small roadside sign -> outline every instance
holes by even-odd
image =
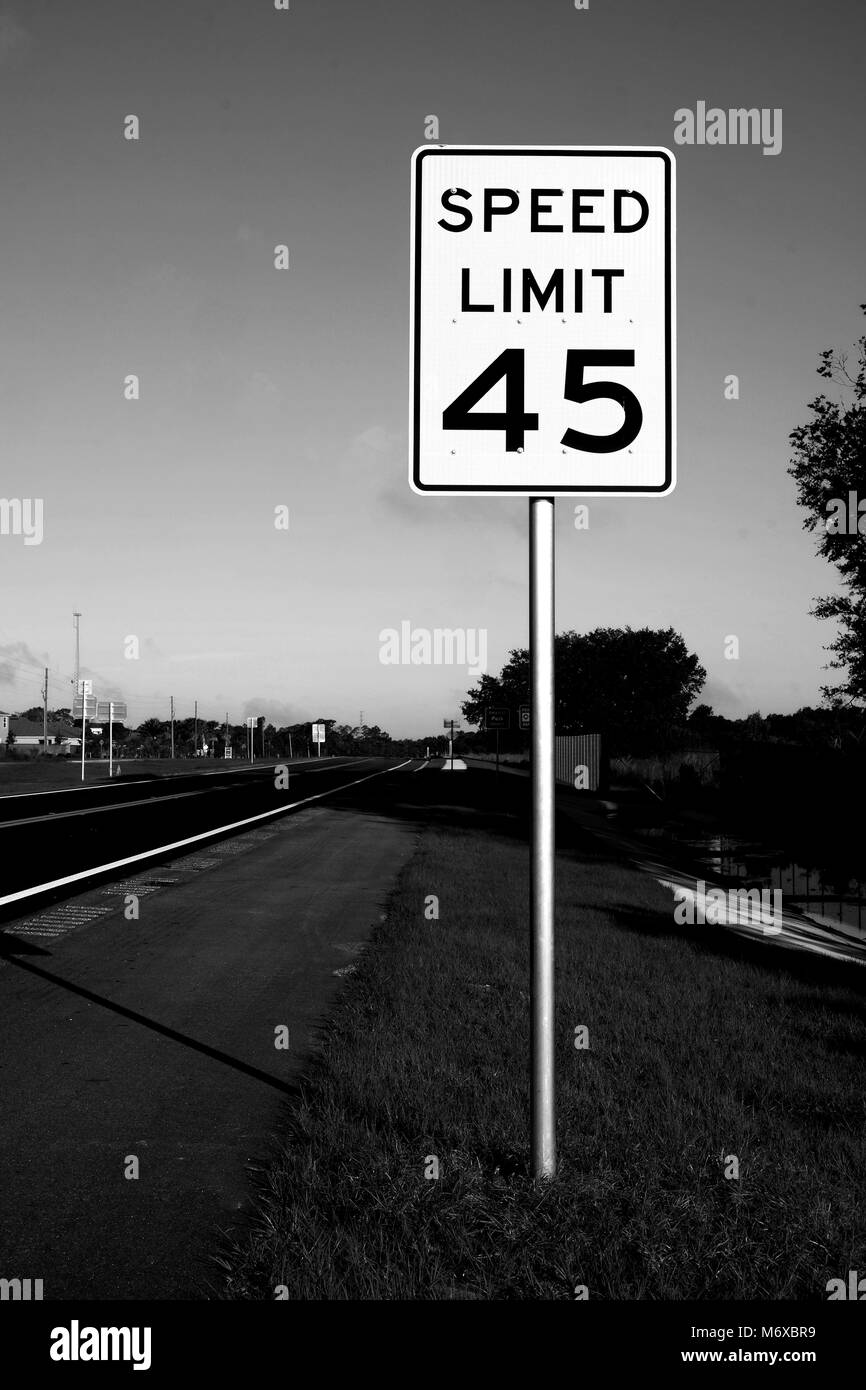
[[[314,743],[323,744],[326,740],[326,727],[324,723],[314,723],[311,725],[312,733],[311,737]]]
[[[529,730],[531,726],[531,707],[528,705],[521,705],[519,708],[519,728],[522,730]]]
[[[83,697],[79,695],[74,696],[72,713],[74,718],[80,719],[83,713],[86,718],[90,719],[96,716],[97,702],[96,697],[89,693]]]
[[[127,716],[127,704],[124,702],[99,700],[97,703],[97,712],[96,717],[102,721],[117,720],[115,721],[125,720]]]
[[[485,710],[485,730],[508,730],[510,727],[510,710],[506,707],[487,707]]]

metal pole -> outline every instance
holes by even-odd
[[[48,668],[44,668],[43,703],[43,755],[47,755],[47,745],[48,691]]]
[[[530,545],[531,774],[532,814],[530,895],[531,901],[531,1132],[532,1171],[535,1178],[552,1178],[556,1171],[554,1069],[554,860],[555,852],[554,779],[554,498],[529,498]]]
[[[82,746],[81,767],[81,781],[85,781],[85,753],[86,731],[86,705],[87,697],[84,691],[83,682],[78,682],[82,687],[81,693],[82,705],[82,738],[81,742]]]
[[[197,704],[197,700],[195,700],[194,705],[194,756],[197,756],[198,752],[198,725]]]
[[[74,678],[73,682],[75,692],[78,693],[78,684],[80,676],[80,640],[79,621],[82,614],[78,611],[73,611],[73,619],[75,631],[75,655]]]
[[[109,777],[113,778],[113,702],[109,702]]]
[[[174,696],[170,697],[171,705],[171,758],[174,759],[175,753],[174,730]]]

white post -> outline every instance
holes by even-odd
[[[114,702],[110,700],[109,705],[109,777],[113,778],[113,706]]]
[[[81,781],[85,781],[85,752],[86,730],[86,705],[87,697],[84,690],[82,681],[81,697],[82,701],[82,738],[81,742],[82,746],[81,757]]]
[[[554,759],[554,498],[529,498],[530,543],[531,776],[532,806],[531,864],[531,1136],[532,1170],[534,1178],[552,1178],[556,1171],[554,1064],[554,876],[555,854]]]

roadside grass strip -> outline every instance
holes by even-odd
[[[426,830],[324,1032],[322,1050],[301,1082],[276,1153],[258,1176],[255,1211],[248,1232],[223,1254],[220,1297],[260,1299],[784,1299],[825,1300],[827,1281],[866,1267],[862,1190],[866,1161],[863,1068],[866,1045],[865,973],[856,966],[779,951],[714,928],[675,925],[670,890],[609,858],[557,858],[557,1072],[559,1171],[553,1183],[537,1184],[528,1175],[528,849],[522,841],[472,830],[438,828]],[[430,894],[438,897],[438,919],[424,916]]]

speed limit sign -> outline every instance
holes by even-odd
[[[653,147],[428,147],[415,151],[412,183],[411,486],[420,493],[544,496],[669,494],[675,482],[674,160],[669,150]]]

